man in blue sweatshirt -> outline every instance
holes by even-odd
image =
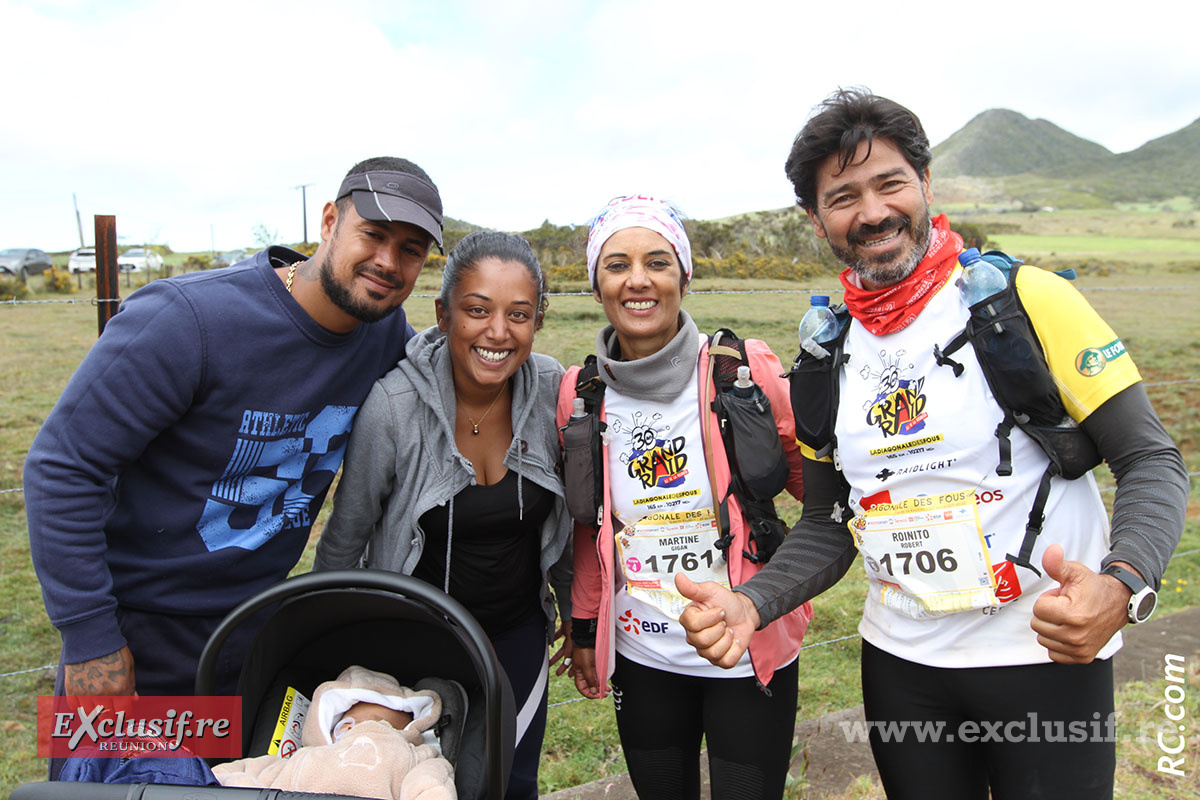
[[[433,245],[442,245],[442,205],[437,189],[420,167],[402,158],[373,158],[354,166],[322,213],[321,242],[312,259],[284,247],[271,247],[232,267],[156,281],[129,297],[77,370],[35,439],[24,465],[24,487],[32,556],[50,620],[60,631],[63,643],[56,693],[70,695],[191,694],[200,651],[221,618],[244,599],[283,579],[296,563],[344,452],[353,417],[375,380],[400,360],[412,331],[401,309]],[[247,636],[227,642],[218,671],[218,692],[233,693]]]

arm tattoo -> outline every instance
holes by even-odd
[[[122,655],[122,650],[82,663],[64,665],[64,675],[67,683],[79,687],[82,693],[88,695],[100,695],[110,693],[114,686],[125,684],[129,676],[129,667]]]

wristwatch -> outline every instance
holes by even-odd
[[[1114,564],[1104,568],[1102,574],[1113,576],[1127,586],[1132,593],[1128,603],[1127,614],[1130,623],[1135,624],[1145,622],[1152,616],[1157,604],[1157,592],[1135,573]]]

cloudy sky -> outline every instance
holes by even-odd
[[[691,217],[708,218],[787,205],[792,199],[781,168],[792,139],[814,105],[838,86],[865,85],[914,109],[937,144],[987,108],[1012,108],[1123,153],[1200,117],[1200,59],[1194,58],[1194,3],[1150,0],[1133,5],[1097,4],[1087,7],[1051,0],[940,4],[868,0],[854,2],[659,2],[328,0],[207,0],[202,3],[153,0],[0,0],[3,119],[0,129],[0,247],[33,246],[56,251],[79,245],[71,192],[75,192],[90,244],[93,214],[115,214],[122,242],[165,242],[178,251],[249,246],[259,224],[290,242],[302,237],[300,184],[308,183],[308,237],[315,238],[319,211],[353,162],[373,155],[400,155],[421,163],[440,187],[448,215],[491,227],[516,230],[552,223],[585,222],[610,196],[631,191],[655,192],[673,198]]]

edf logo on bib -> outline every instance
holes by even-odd
[[[626,632],[638,635],[645,633],[663,634],[668,632],[670,624],[666,622],[657,622],[649,620],[643,620],[633,615],[632,609],[627,609],[618,617],[618,621]]]

